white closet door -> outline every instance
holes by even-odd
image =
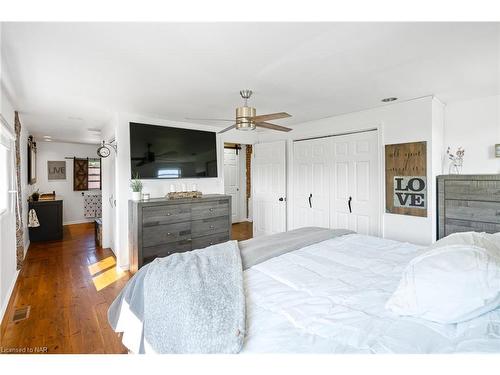
[[[332,164],[331,173],[332,195],[330,211],[330,228],[345,228],[353,230],[361,234],[374,235],[380,235],[379,220],[379,200],[380,202],[378,171],[378,137],[376,131],[332,137]]]
[[[225,194],[230,195],[232,199],[232,222],[235,223],[240,221],[239,208],[240,210],[240,189],[239,158],[237,154],[235,149],[224,149],[224,178]]]
[[[254,237],[282,232],[286,231],[286,144],[284,140],[279,142],[254,144],[252,166],[253,215],[253,233]]]
[[[329,227],[329,175],[328,170],[330,142],[327,138],[319,139],[299,141],[294,142],[294,166],[293,177],[294,181],[293,198],[294,203],[293,226],[295,228],[310,226]]]

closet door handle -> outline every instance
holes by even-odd
[[[309,205],[311,209],[312,207],[312,193],[311,193],[308,198],[309,202]]]
[[[352,213],[352,209],[351,205],[352,197],[349,197],[348,202],[348,204],[349,212]]]

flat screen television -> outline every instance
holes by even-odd
[[[131,170],[133,179],[138,174],[140,179],[165,179],[217,177],[217,164],[216,133],[214,132],[159,126],[137,123],[130,123]]]

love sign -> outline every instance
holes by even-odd
[[[47,161],[48,169],[48,180],[65,180],[66,178],[66,161]]]
[[[428,202],[427,191],[427,149],[425,140],[420,142],[415,142],[385,145],[385,194],[386,212],[393,214],[427,217]]]
[[[427,195],[427,191],[426,176],[394,176],[394,188],[393,201],[394,207],[403,207],[421,209],[426,209]]]

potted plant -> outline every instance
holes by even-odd
[[[451,149],[449,146],[447,150],[448,157],[451,161],[449,168],[449,174],[461,174],[463,165],[463,162],[465,151],[462,147],[458,147],[456,154],[450,153]]]
[[[39,189],[38,189],[32,193],[31,196],[32,201],[38,201],[39,199],[40,194],[39,193]]]
[[[141,194],[143,186],[142,181],[141,182],[138,172],[133,179],[131,181],[130,186],[132,190],[132,200],[137,201],[141,200]]]

